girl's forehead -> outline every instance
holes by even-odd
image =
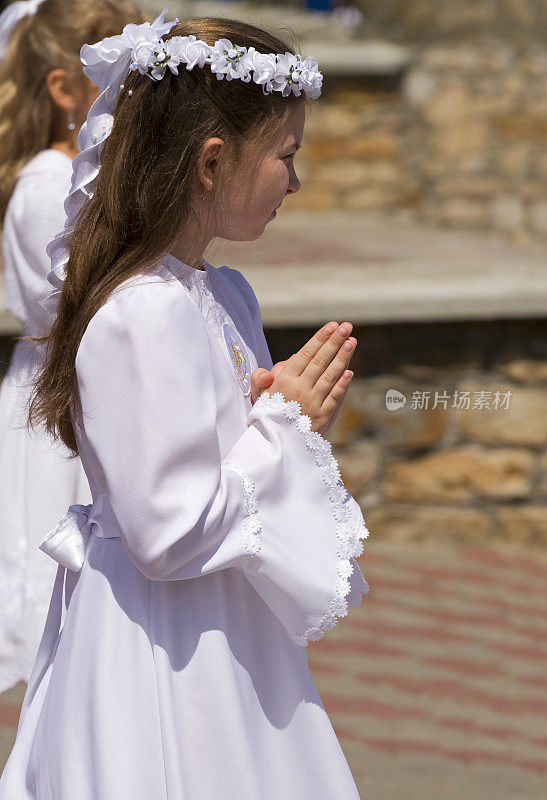
[[[300,146],[303,134],[305,122],[305,104],[302,102],[293,108],[282,125],[279,132],[279,138],[284,144],[289,144],[291,139],[296,146]]]

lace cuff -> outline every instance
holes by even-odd
[[[331,444],[318,433],[311,431],[311,419],[303,415],[297,401],[286,401],[281,393],[264,393],[251,410],[249,421],[279,454],[264,477],[258,463],[247,463],[245,458],[234,461],[234,450],[227,465],[242,477],[247,512],[245,549],[248,557],[239,564],[251,582],[284,624],[296,644],[306,646],[309,641],[319,639],[348,612],[348,598],[355,605],[369,589],[354,558],[363,551],[362,540],[369,536],[361,511],[343,484]]]

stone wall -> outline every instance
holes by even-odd
[[[423,48],[405,78],[402,94],[409,123],[402,136],[406,168],[418,178],[420,189],[416,211],[421,218],[434,223],[446,223],[478,228],[490,228],[505,231],[522,240],[531,235],[547,236],[547,194],[545,188],[547,176],[547,54],[543,43],[533,41],[517,43],[487,35],[448,45],[436,44]]]
[[[310,109],[305,148],[298,159],[305,186],[290,205],[295,208],[341,208],[398,212],[435,224],[502,231],[518,241],[535,237],[547,239],[547,54],[543,41],[488,30],[456,34],[439,34],[414,45],[411,62],[405,73],[388,79],[360,77],[327,80],[324,97]]]
[[[369,528],[378,536],[400,540],[463,541],[471,543],[496,538],[511,542],[547,545],[547,351],[547,322],[527,322],[382,325],[356,329],[359,348],[354,358],[356,375],[340,416],[331,436],[346,484],[361,502]],[[307,339],[312,331],[267,331],[274,361],[284,357]],[[407,397],[405,406],[394,411],[386,408],[386,392],[393,388]]]

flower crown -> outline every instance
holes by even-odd
[[[132,45],[130,71],[138,71],[157,81],[162,80],[168,69],[177,76],[179,66],[184,65],[187,70],[208,65],[219,81],[239,79],[261,85],[265,94],[276,90],[286,97],[292,93],[298,97],[303,93],[312,100],[320,96],[323,77],[318,68],[318,60],[310,56],[304,59],[291,53],[279,54],[267,54],[259,52],[253,47],[248,48],[234,45],[227,39],[219,39],[211,46],[193,35],[173,37],[165,42],[158,36],[153,25],[127,25],[123,34]]]
[[[263,54],[252,47],[247,48],[234,45],[227,39],[218,39],[212,47],[194,36],[175,36],[166,41],[162,38],[178,21],[165,22],[166,9],[151,23],[126,25],[120,35],[108,37],[93,45],[84,45],[80,53],[84,74],[99,88],[100,94],[89,110],[87,118],[78,135],[78,155],[74,158],[71,187],[64,205],[66,216],[65,228],[48,246],[47,251],[53,266],[47,278],[54,289],[41,303],[48,312],[56,313],[68,262],[68,244],[73,222],[84,202],[91,197],[100,168],[100,156],[113,125],[114,114],[120,91],[124,89],[124,80],[131,71],[137,71],[155,81],[161,80],[169,70],[177,75],[179,66],[184,65],[187,70],[208,65],[218,79],[251,81],[261,86],[265,95],[275,90],[287,98],[291,93],[298,97],[303,93],[312,100],[320,96],[322,78],[316,58],[290,54]]]

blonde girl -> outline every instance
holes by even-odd
[[[82,45],[115,33],[137,14],[130,5],[109,0],[33,0],[8,7],[0,19],[4,54],[0,63],[0,212],[7,307],[22,321],[22,336],[42,336],[50,324],[38,301],[48,290],[49,261],[45,245],[63,228],[65,217],[63,203],[69,189],[77,134],[97,93],[97,87],[83,75],[78,53]],[[37,549],[46,528],[52,526],[70,503],[87,502],[90,496],[87,480],[78,459],[69,460],[69,453],[60,444],[55,445],[39,429],[30,437],[25,426],[30,386],[40,357],[32,343],[20,340],[15,348],[10,366],[0,388],[0,692],[29,677],[43,628],[54,578],[51,562]]]
[[[25,698],[17,739],[0,783],[0,800],[356,800],[359,794],[307,667],[306,644],[323,636],[367,588],[355,559],[366,531],[360,509],[345,488],[325,437],[353,375],[347,367],[355,346],[350,324],[328,323],[289,361],[272,367],[253,290],[239,271],[204,262],[203,252],[214,236],[241,241],[259,237],[278,209],[299,187],[293,159],[303,137],[306,98],[318,98],[322,80],[316,61],[295,55],[286,43],[250,25],[228,20],[198,18],[174,26],[161,15],[152,25],[127,26],[122,34],[81,50],[86,72],[102,91],[82,130],[68,204],[67,232],[52,243],[53,289],[46,306],[57,315],[47,339],[47,358],[37,382],[31,415],[80,455],[91,486],[92,504],[72,507],[40,545],[59,565],[45,631]],[[258,383],[267,372],[270,387],[264,392]]]

